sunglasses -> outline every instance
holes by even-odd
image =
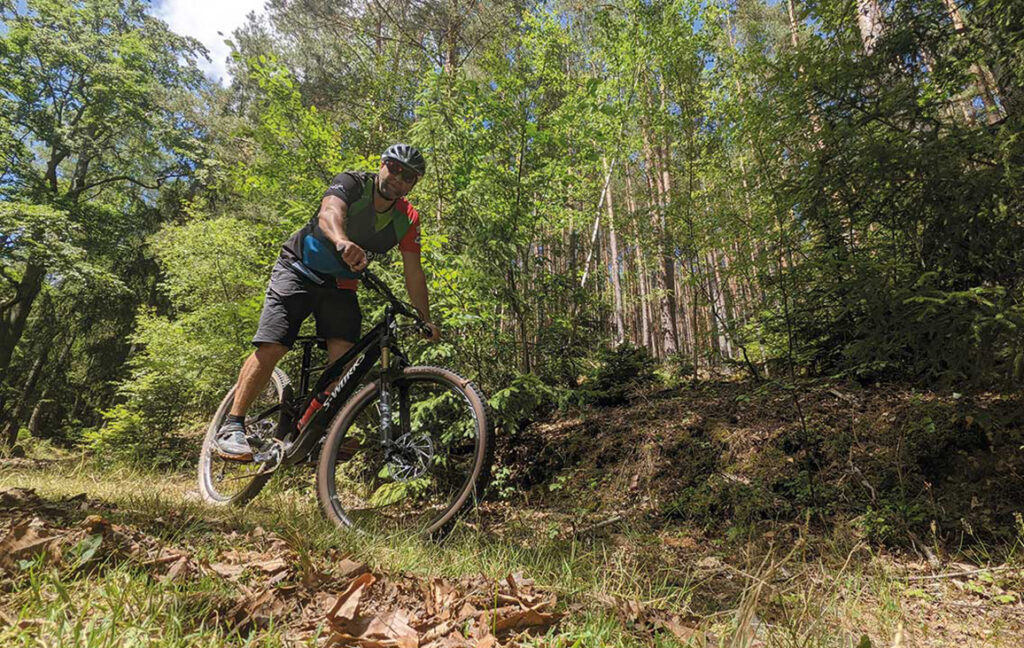
[[[396,175],[398,178],[407,183],[414,183],[419,179],[420,174],[406,167],[396,160],[389,159],[384,162],[384,164],[392,175]]]

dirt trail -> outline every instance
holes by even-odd
[[[631,645],[713,645],[738,641],[749,647],[784,645],[795,636],[809,645],[861,645],[944,646],[1018,646],[1024,633],[1024,573],[1014,552],[1024,536],[1019,494],[1024,488],[1024,405],[1020,396],[939,394],[900,389],[821,384],[791,391],[740,384],[725,384],[639,395],[626,405],[562,414],[499,437],[499,469],[490,498],[468,522],[469,531],[488,542],[562,557],[578,549],[608,562],[597,566],[634,593],[601,591],[597,583],[573,582],[557,591],[540,587],[526,574],[437,579],[377,570],[332,549],[314,551],[274,529],[255,528],[239,532],[193,505],[179,517],[172,507],[149,520],[83,494],[44,498],[27,489],[0,490],[0,624],[22,625],[45,637],[45,621],[21,618],[16,596],[29,564],[38,560],[70,578],[90,579],[121,565],[165,583],[215,582],[223,596],[213,598],[202,622],[242,636],[271,627],[293,645],[321,636],[320,645],[458,647],[517,646],[545,632],[575,643],[582,618],[596,613],[612,619]],[[53,465],[20,458],[4,461],[0,468],[24,475],[55,470]],[[168,530],[187,525],[200,529],[186,545],[176,544]],[[656,582],[660,596],[643,596]],[[672,605],[660,598],[672,591]]]

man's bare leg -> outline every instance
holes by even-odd
[[[267,384],[275,367],[287,352],[289,347],[275,343],[262,343],[246,360],[241,369],[238,380],[233,404],[230,413],[236,416],[244,416],[249,406]]]
[[[344,355],[350,349],[355,345],[343,339],[339,338],[329,338],[324,340],[327,346],[328,360],[329,364],[334,362]],[[327,385],[323,392],[329,393],[340,380],[340,376]],[[341,375],[351,367],[353,363],[350,362],[344,369]]]
[[[237,461],[250,461],[253,457],[251,447],[245,437],[244,424],[244,416],[248,408],[259,393],[267,384],[275,367],[289,349],[283,345],[275,343],[262,343],[246,360],[240,372],[230,415],[221,428],[215,443],[215,449],[222,458]],[[353,343],[335,338],[326,340],[326,344],[330,361],[334,362],[352,347]]]

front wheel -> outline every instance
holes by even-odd
[[[477,386],[447,370],[433,367],[409,367],[390,383],[391,444],[382,443],[382,412],[379,383],[375,381],[356,393],[331,422],[319,459],[317,475],[318,497],[327,518],[340,527],[356,527],[367,531],[413,533],[437,539],[448,533],[460,513],[474,505],[482,496],[489,479],[494,449],[494,435],[490,425],[487,406]]]
[[[209,426],[202,446],[198,468],[198,482],[200,495],[205,502],[216,505],[243,505],[256,496],[273,474],[266,472],[264,464],[253,462],[240,462],[224,460],[214,451],[213,442],[220,427],[226,420],[232,406],[236,387],[232,387],[223,399]],[[268,384],[251,405],[246,421],[246,435],[255,450],[263,450],[279,437],[280,407],[291,398],[292,389],[288,376],[276,367]]]

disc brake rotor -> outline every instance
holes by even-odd
[[[407,433],[395,440],[394,447],[387,465],[390,476],[396,481],[403,482],[414,480],[426,474],[431,465],[434,454],[433,442],[428,434],[424,433],[417,434]]]

